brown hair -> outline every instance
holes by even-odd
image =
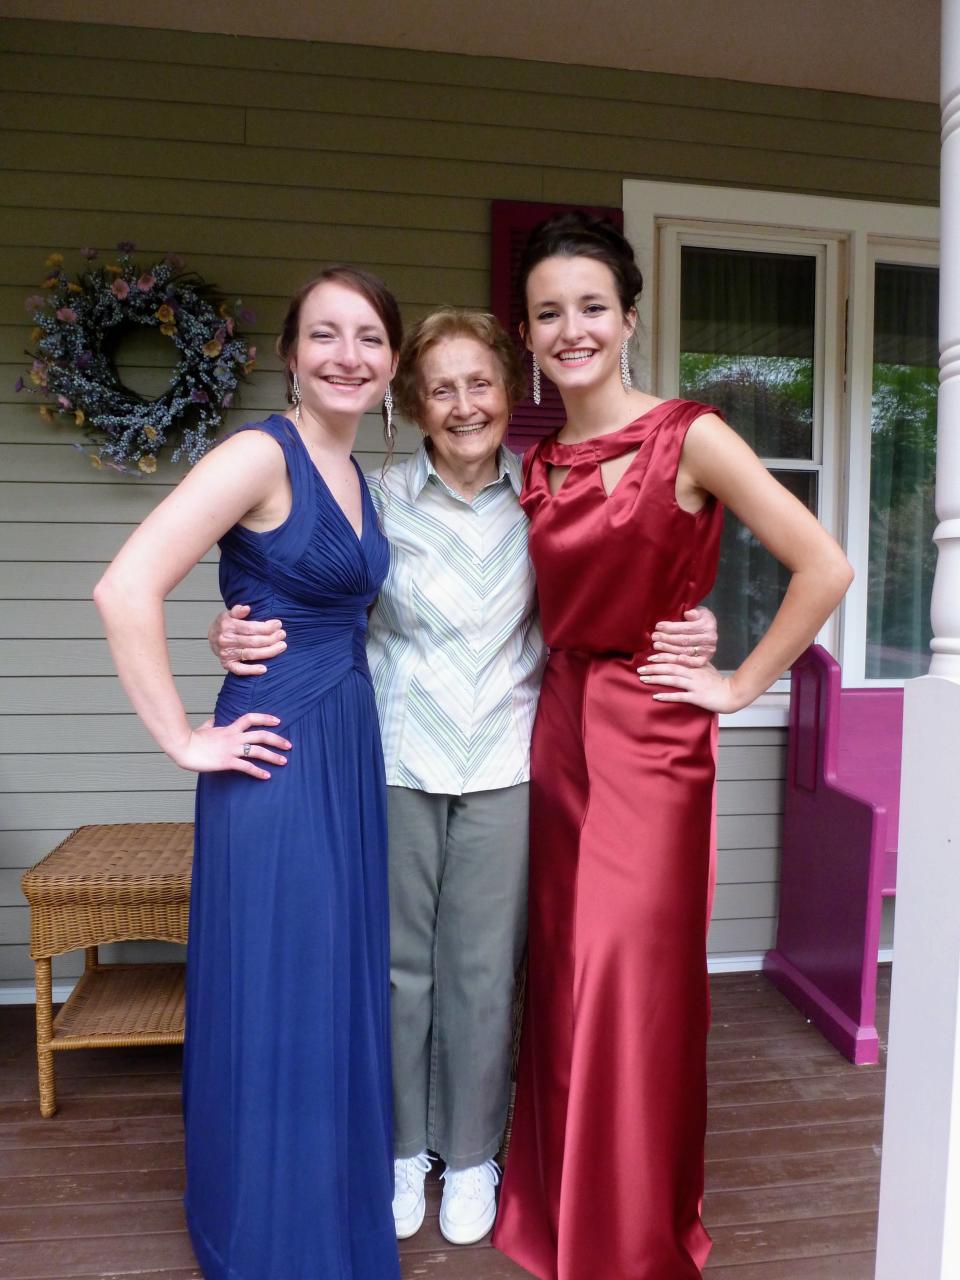
[[[529,275],[540,262],[550,257],[589,257],[606,265],[613,275],[624,316],[634,307],[643,287],[642,273],[636,263],[633,247],[608,219],[596,217],[579,210],[554,215],[537,225],[531,232],[521,255],[516,282],[517,292],[523,315],[528,320],[526,289]]]
[[[526,395],[526,380],[520,355],[516,346],[496,318],[490,314],[445,306],[434,312],[416,324],[408,333],[404,341],[393,383],[395,404],[399,412],[412,423],[417,421],[421,406],[419,375],[421,362],[427,351],[441,341],[453,337],[472,338],[488,348],[495,356],[500,369],[509,407],[513,406]]]
[[[293,404],[292,379],[289,363],[297,342],[302,306],[308,295],[319,285],[330,282],[338,283],[358,293],[368,301],[384,325],[391,349],[395,354],[400,350],[403,339],[403,326],[398,304],[394,296],[380,278],[362,269],[335,263],[307,282],[291,297],[276,345],[276,352],[283,364],[287,402]]]

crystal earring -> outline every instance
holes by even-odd
[[[394,402],[391,384],[388,382],[385,392],[383,404],[384,429],[387,440],[392,441],[396,435],[395,427],[393,423],[393,412]]]
[[[620,369],[623,388],[625,392],[629,392],[632,388],[632,382],[629,361],[628,342],[625,338],[622,344],[620,358]]]
[[[301,416],[301,411],[302,395],[297,374],[295,371],[292,377],[292,396],[295,414],[295,421],[299,427]]]
[[[539,406],[541,402],[541,371],[535,354],[532,359],[532,397],[535,404]]]

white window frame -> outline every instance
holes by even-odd
[[[745,189],[626,179],[623,184],[625,227],[646,282],[639,306],[637,370],[642,384],[658,394],[671,394],[661,372],[679,325],[678,271],[665,270],[664,253],[677,260],[682,236],[726,237],[731,244],[753,239],[810,240],[824,247],[826,289],[823,328],[828,356],[832,346],[841,358],[824,362],[823,424],[820,511],[823,522],[838,537],[858,572],[838,617],[817,638],[841,660],[847,685],[887,683],[864,679],[873,321],[873,275],[875,261],[910,261],[899,255],[921,252],[926,263],[936,258],[940,211],[933,207]],[[721,718],[721,724],[740,727],[785,725],[789,694],[775,689],[744,710]]]

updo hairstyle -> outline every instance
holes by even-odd
[[[527,285],[530,274],[539,263],[551,257],[588,257],[603,263],[613,275],[624,316],[634,307],[642,291],[643,281],[632,247],[623,235],[608,219],[595,217],[579,210],[553,215],[536,226],[531,232],[520,258],[516,281],[519,299],[525,320],[529,322],[527,307]]]

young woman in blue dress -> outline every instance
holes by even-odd
[[[94,592],[122,683],[149,732],[176,764],[199,775],[187,978],[187,1020],[184,1072],[188,1226],[203,1275],[215,1280],[398,1280],[399,1268],[392,1215],[393,1165],[389,1056],[389,971],[385,785],[373,689],[365,654],[366,614],[387,572],[388,552],[367,487],[351,454],[360,418],[383,400],[397,360],[402,328],[396,302],[379,280],[352,267],[329,268],[293,297],[279,343],[292,408],[241,428],[200,461],[130,537]],[[246,681],[227,675],[212,720],[191,727],[175,687],[164,631],[164,598],[219,540],[221,589],[227,606],[247,600],[261,617],[282,613],[292,643],[263,676]]]

